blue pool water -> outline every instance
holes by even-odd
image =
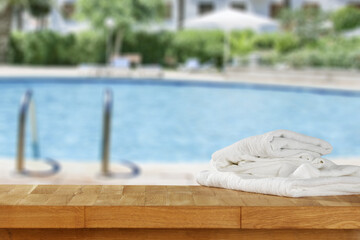
[[[0,79],[0,157],[15,157],[18,108],[20,99],[27,88],[33,89],[37,108],[41,149],[42,155],[58,159],[85,161],[98,161],[100,154],[101,125],[103,93],[105,88],[111,88],[114,93],[114,111],[112,141],[112,162],[125,159],[137,162],[204,162],[209,161],[211,154],[215,151],[245,137],[277,129],[288,129],[321,138],[330,142],[334,147],[334,151],[329,157],[360,156],[360,92],[350,91],[335,91],[306,88],[268,86],[247,84],[191,83],[185,83],[180,81],[166,82],[151,80],[58,79],[45,80],[30,79]],[[30,155],[30,142],[27,146],[27,154]]]

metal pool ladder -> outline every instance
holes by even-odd
[[[18,173],[25,175],[37,177],[47,177],[55,174],[60,171],[60,164],[53,159],[47,158],[45,160],[46,163],[51,166],[51,169],[47,171],[30,171],[25,169],[25,150],[26,122],[28,114],[30,118],[31,133],[33,156],[35,160],[40,159],[40,151],[37,132],[37,125],[36,118],[35,103],[32,98],[33,94],[31,90],[27,90],[23,96],[21,102],[19,114],[18,125],[17,147],[16,164],[16,169]]]
[[[129,178],[134,177],[140,174],[140,169],[137,165],[132,162],[128,161],[122,161],[122,164],[128,167],[131,171],[128,173],[114,173],[110,171],[110,160],[111,138],[111,124],[113,104],[113,94],[110,89],[106,89],[104,93],[103,119],[102,137],[101,152],[101,156],[102,160],[101,165],[101,169],[102,175],[110,177]]]

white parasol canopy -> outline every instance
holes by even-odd
[[[260,16],[242,11],[227,8],[222,10],[192,19],[185,22],[185,28],[190,29],[212,30],[216,29],[225,31],[224,48],[224,55],[223,59],[224,71],[225,71],[226,64],[230,51],[230,32],[234,30],[241,30],[250,29],[256,32],[272,32],[277,31],[278,25],[276,21]]]
[[[222,10],[192,19],[185,22],[185,28],[196,29],[219,29],[227,31],[238,30],[250,29],[259,32],[267,32],[276,31],[278,27],[277,22],[268,18],[256,15],[252,13],[227,8],[227,9]]]

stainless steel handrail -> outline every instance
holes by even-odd
[[[107,89],[104,94],[104,100],[103,125],[103,129],[102,134],[103,132],[102,141],[102,171],[103,175],[110,175],[109,165],[110,149],[111,127],[112,105],[113,107],[113,96],[111,90]]]
[[[136,176],[140,173],[140,168],[135,164],[129,161],[122,161],[122,164],[127,166],[131,171],[128,173],[114,173],[110,171],[110,160],[111,138],[111,124],[113,104],[113,94],[110,89],[106,89],[104,93],[103,119],[102,138],[101,155],[102,159],[101,166],[101,171],[104,176],[126,178],[130,178]]]
[[[38,140],[36,119],[35,104],[32,98],[32,90],[27,90],[24,95],[21,101],[20,112],[19,111],[18,132],[17,152],[16,161],[16,168],[18,173],[27,175],[44,177],[56,174],[60,170],[60,166],[57,162],[52,159],[47,158],[46,161],[51,167],[51,171],[29,171],[25,169],[25,146],[26,124],[27,116],[30,115],[30,118],[32,142],[33,155],[34,159],[40,159],[40,149]]]

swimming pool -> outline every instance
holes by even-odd
[[[114,93],[114,109],[112,139],[112,161],[129,160],[140,163],[149,162],[207,162],[213,152],[245,137],[277,129],[288,129],[321,138],[330,142],[334,147],[334,152],[328,157],[351,157],[360,155],[360,112],[360,92],[306,88],[234,83],[189,82],[179,81],[108,79],[71,79],[51,78],[44,80],[15,78],[9,79],[3,78],[0,82],[0,157],[15,157],[18,109],[20,99],[26,89],[33,89],[37,112],[42,156],[65,160],[88,161],[98,161],[100,154],[103,94],[105,88],[111,88]],[[30,145],[28,141],[26,153],[30,153]]]

